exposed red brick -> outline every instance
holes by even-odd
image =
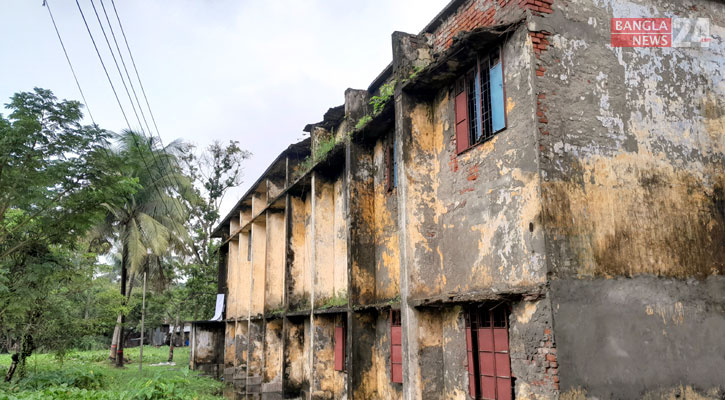
[[[556,361],[556,355],[549,353],[550,354],[546,354],[546,360],[549,361]]]

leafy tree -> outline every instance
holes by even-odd
[[[103,215],[103,203],[119,196],[125,196],[137,189],[136,181],[118,173],[120,160],[109,155],[106,148],[110,134],[96,126],[81,125],[82,114],[80,102],[59,100],[48,90],[36,88],[33,92],[16,93],[5,107],[11,111],[7,119],[0,114],[0,326],[11,343],[17,343],[20,350],[15,357],[23,374],[25,359],[38,347],[61,352],[71,344],[65,339],[77,332],[81,324],[61,318],[69,314],[69,300],[80,290],[78,285],[87,278],[91,262],[84,257],[84,245],[81,239]],[[51,337],[53,332],[64,334]]]
[[[243,176],[243,162],[251,157],[251,153],[240,148],[238,141],[230,141],[225,145],[219,142],[214,142],[202,151],[198,151],[195,146],[187,145],[178,147],[180,161],[185,173],[193,183],[194,196],[186,196],[187,206],[190,210],[190,217],[187,222],[188,229],[195,244],[193,261],[179,265],[180,272],[186,277],[185,288],[187,295],[178,297],[177,308],[194,310],[192,318],[207,318],[213,315],[217,285],[218,261],[217,254],[218,244],[213,241],[211,236],[214,228],[220,217],[219,211],[225,196],[231,188],[241,185]]]
[[[172,251],[184,252],[189,241],[184,224],[187,218],[187,210],[185,204],[179,198],[180,194],[190,194],[188,179],[182,174],[172,150],[179,143],[173,143],[168,148],[158,148],[156,141],[134,131],[125,131],[118,137],[119,147],[113,151],[118,158],[122,159],[121,174],[138,182],[139,188],[134,193],[119,197],[104,204],[108,211],[105,220],[96,227],[95,238],[108,243],[116,242],[121,250],[121,293],[125,298],[129,271],[133,277],[149,264]],[[116,361],[119,366],[123,366],[123,330],[124,316],[122,312],[115,337],[117,337]]]

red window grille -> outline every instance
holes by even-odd
[[[469,147],[469,133],[468,110],[468,105],[466,85],[466,78],[461,78],[456,82],[455,99],[455,123],[456,145],[457,153],[461,153]]]
[[[505,94],[502,57],[501,49],[497,48],[489,54],[478,58],[475,66],[458,79],[454,87],[455,103],[455,119],[456,151],[460,153],[477,144],[490,139],[497,133],[506,128],[507,122],[505,107]]]
[[[345,344],[346,340],[346,332],[344,320],[340,319],[337,323],[335,327],[334,348],[334,367],[336,371],[345,371],[345,364],[346,348]]]
[[[401,317],[400,310],[390,310],[391,340],[391,382],[396,383],[403,383],[402,358],[402,336]]]
[[[507,307],[502,305],[491,308],[487,307],[470,309],[465,315],[466,323],[466,343],[468,364],[469,386],[469,393],[474,399],[499,400],[507,400],[512,399],[512,385],[509,350],[507,314]]]

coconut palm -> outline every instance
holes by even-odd
[[[174,146],[180,145],[175,142],[161,149],[154,140],[134,131],[126,130],[118,138],[118,147],[113,150],[114,155],[122,159],[124,167],[122,173],[137,180],[139,189],[133,194],[120,197],[116,201],[103,204],[108,211],[105,220],[94,229],[95,239],[110,242],[115,242],[121,253],[121,294],[126,298],[126,288],[129,274],[138,276],[139,272],[146,266],[151,258],[158,258],[174,252],[183,254],[188,237],[184,224],[188,213],[178,197],[191,192],[189,180],[181,173],[174,155]],[[124,317],[121,313],[114,336],[117,343],[115,358],[118,366],[123,366],[123,329]]]

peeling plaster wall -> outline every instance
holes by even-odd
[[[266,240],[266,285],[264,294],[265,298],[265,312],[277,311],[283,309],[284,287],[284,275],[285,241],[280,239],[285,237],[285,218],[283,212],[267,211],[267,222],[266,226],[267,230],[265,238]]]
[[[722,39],[725,29],[725,4],[713,1],[635,1],[579,0],[554,4],[554,14],[528,25],[535,32],[547,32],[548,46],[538,54],[536,88],[541,114],[537,123],[541,148],[542,203],[541,222],[545,225],[547,264],[553,276],[551,298],[554,305],[555,333],[558,344],[562,394],[604,398],[634,398],[685,386],[706,397],[722,389],[725,364],[722,334],[725,323],[725,278],[725,91],[725,48]],[[610,17],[710,17],[710,35],[714,38],[709,48],[611,48],[610,43]]]
[[[418,372],[421,385],[413,389],[417,394],[415,398],[426,399],[468,399],[467,361],[465,335],[465,326],[461,306],[456,306],[442,308],[430,309],[422,309],[416,312],[418,319]]]
[[[416,298],[485,291],[505,292],[514,288],[536,288],[546,283],[543,232],[537,220],[540,208],[537,145],[533,118],[534,110],[531,76],[531,59],[526,48],[527,34],[520,28],[503,46],[508,126],[490,140],[456,155],[453,99],[448,90],[441,93],[429,104],[419,102],[414,105],[410,117],[412,137],[404,137],[404,158],[407,183],[406,209],[407,215],[408,256],[411,260],[410,277],[410,296]]]
[[[231,379],[231,375],[233,372],[233,368],[235,365],[235,340],[226,340],[225,343],[224,354],[225,376],[229,375],[229,379]],[[225,338],[235,338],[235,322],[230,322],[226,324],[225,334]],[[228,375],[226,368],[229,368],[232,367]]]
[[[316,184],[315,197],[315,288],[314,292],[315,307],[322,307],[329,306],[330,301],[334,299],[338,300],[347,298],[347,227],[345,219],[345,211],[342,176],[329,180],[318,175],[315,180]]]
[[[227,284],[228,290],[231,295],[226,299],[226,312],[227,318],[235,318],[239,317],[240,310],[239,303],[243,297],[238,294],[242,294],[239,287],[239,275],[241,272],[241,267],[239,261],[239,240],[231,240],[228,245],[229,250],[226,258],[227,264]]]
[[[316,275],[314,282],[314,307],[320,307],[336,295],[335,290],[334,267],[335,262],[334,243],[334,223],[335,219],[334,210],[334,192],[333,183],[325,180],[317,176],[314,182],[317,185],[315,189],[315,231],[314,270]]]
[[[248,345],[248,358],[247,371],[248,375],[247,382],[247,393],[260,393],[262,388],[261,386],[263,381],[264,367],[265,360],[264,357],[265,346],[264,342],[265,334],[265,325],[263,320],[253,320],[249,322]]]
[[[285,182],[282,180],[278,181],[272,180],[267,180],[267,197],[269,202],[271,202],[281,194],[284,188]]]
[[[247,364],[248,360],[247,356],[248,342],[248,321],[240,321],[235,324],[234,336],[230,339],[234,342],[234,352],[235,356],[234,365],[235,366],[233,378],[231,382],[237,390],[243,391],[246,389],[247,377]]]
[[[391,349],[390,338],[391,331],[389,317],[389,312],[367,311],[353,314],[353,333],[352,352],[354,361],[352,391],[356,399],[402,399],[402,384],[391,382],[390,349]]]
[[[309,376],[307,357],[309,350],[309,318],[304,320],[296,319],[288,320],[285,338],[284,357],[284,392],[293,395],[298,395],[304,390],[309,390]]]
[[[256,316],[264,313],[265,292],[266,270],[266,246],[267,240],[265,236],[266,230],[266,223],[263,221],[255,220],[252,224],[252,253],[251,266],[252,270],[251,295],[251,315]]]
[[[399,298],[400,294],[400,238],[397,220],[398,218],[397,189],[388,191],[386,187],[386,152],[392,138],[392,133],[375,142],[373,161],[375,166],[373,187],[374,193],[374,221],[375,255],[375,299],[377,303]]]
[[[375,268],[375,233],[374,228],[375,214],[374,191],[374,167],[372,149],[367,146],[351,142],[348,146],[349,157],[348,176],[348,185],[350,216],[350,243],[351,303],[355,305],[371,304],[375,302],[376,273]]]
[[[224,366],[225,323],[220,322],[206,323],[192,323],[191,348],[191,354],[189,366],[190,369],[200,371],[204,374],[218,378],[223,376]]]
[[[333,183],[333,209],[324,211],[327,213],[332,212],[334,217],[333,226],[333,275],[332,279],[333,283],[333,294],[340,300],[348,298],[348,280],[347,239],[347,232],[348,228],[347,223],[345,197],[344,193],[346,189],[342,177],[341,173]]]
[[[283,360],[283,322],[281,319],[267,320],[265,332],[264,350],[265,354],[264,359],[265,365],[264,369],[263,392],[282,392]]]
[[[346,373],[341,371],[335,371],[334,366],[334,335],[336,318],[343,318],[342,314],[336,317],[337,314],[315,315],[313,329],[315,329],[314,340],[314,345],[311,350],[313,355],[313,388],[311,394],[313,400],[322,400],[343,399],[347,398],[346,385]]]
[[[249,247],[248,240],[249,242],[250,229],[239,234],[239,263],[240,267],[238,272],[236,273],[235,290],[229,290],[230,296],[236,299],[236,304],[237,310],[235,314],[235,318],[247,318],[249,314],[250,301],[251,281],[250,273],[251,265],[248,252]]]
[[[307,239],[309,220],[309,215],[307,212],[311,206],[309,195],[305,199],[294,196],[290,196],[291,210],[291,229],[288,255],[289,259],[288,264],[290,265],[288,274],[289,306],[289,310],[306,309],[310,309],[310,283],[311,269],[309,261],[309,245],[310,241]]]

